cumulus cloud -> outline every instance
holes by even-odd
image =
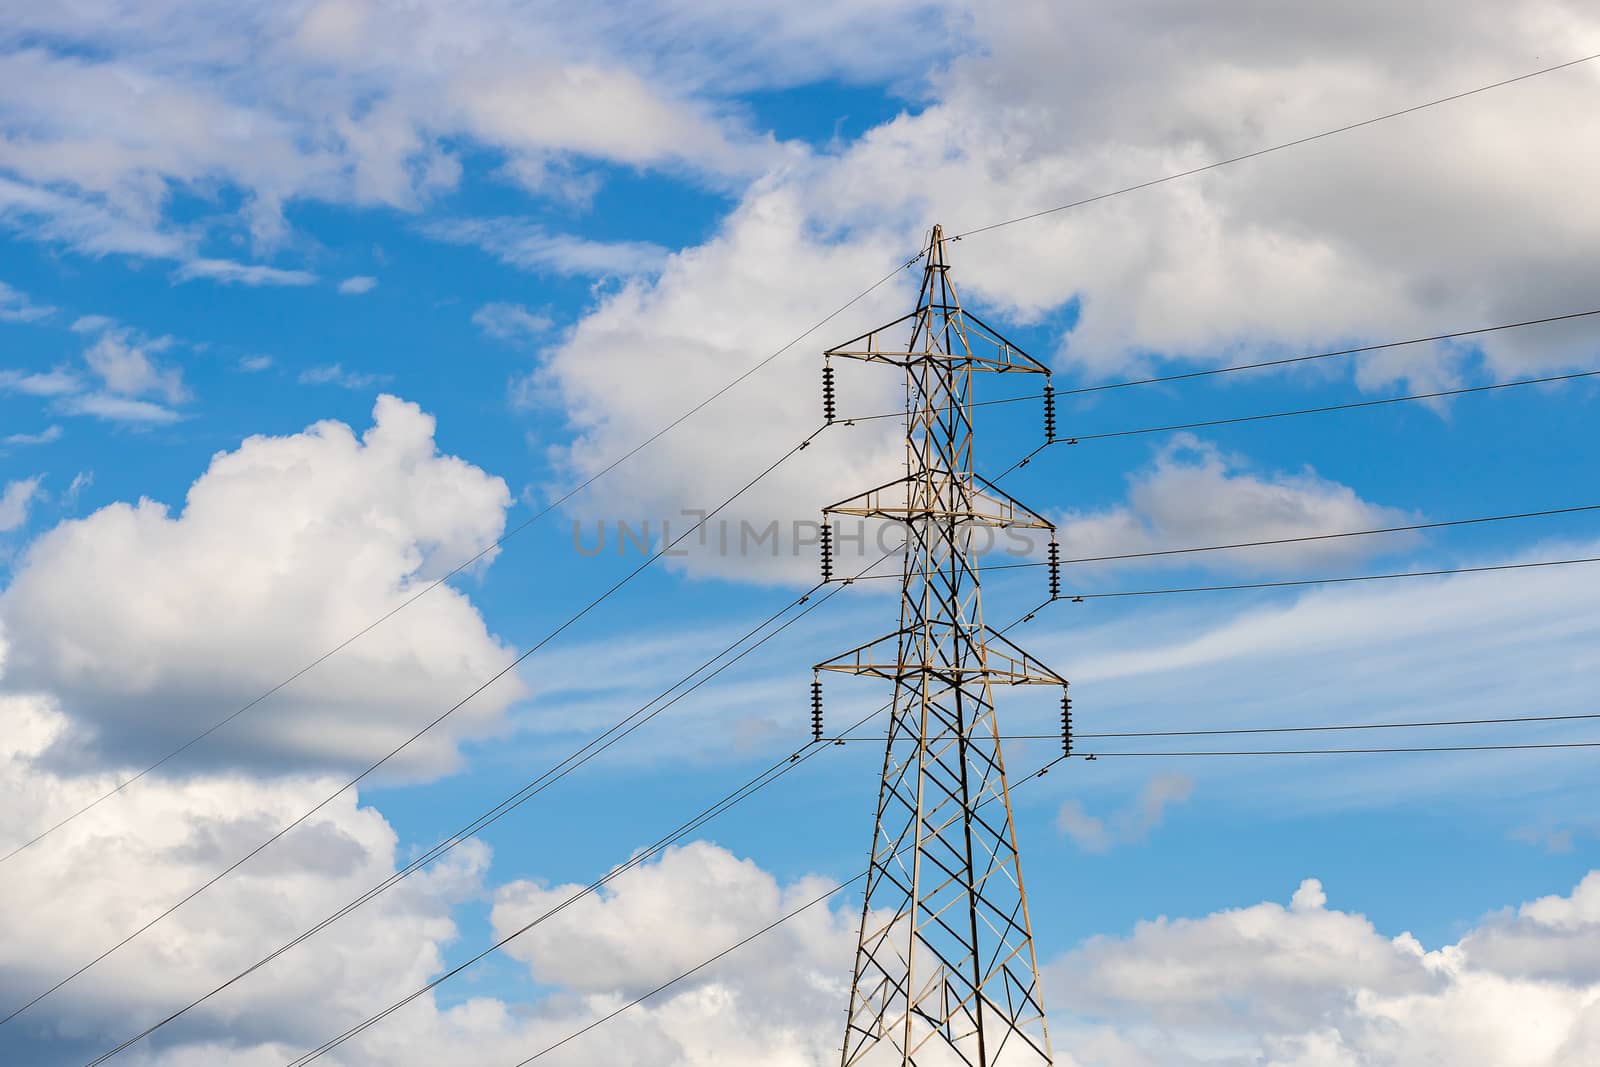
[[[150,776],[8,862],[12,870],[0,893],[0,993],[9,1011],[142,925],[332,791],[334,783],[315,774],[267,781],[236,773],[194,775],[180,782]],[[380,814],[346,794],[239,871],[8,1025],[0,1035],[0,1058],[16,1063],[88,1058],[225,979],[381,880],[397,866],[397,836]],[[489,855],[483,845],[469,841],[439,865],[412,878],[185,1021],[175,1049],[159,1038],[154,1062],[204,1062],[192,1046],[214,1046],[230,1062],[250,1062],[250,1058],[314,1044],[366,1006],[367,997],[398,997],[441,968],[442,949],[456,933],[451,909],[476,890]],[[108,790],[116,781],[109,773],[61,774],[41,765],[42,754],[74,727],[38,697],[0,696],[0,801],[0,850],[7,851]]]
[[[1377,529],[1416,521],[1407,512],[1366,502],[1350,487],[1321,478],[1313,471],[1255,473],[1244,458],[1226,453],[1192,436],[1183,435],[1161,449],[1151,466],[1130,476],[1126,503],[1099,512],[1066,514],[1057,518],[1063,557],[1093,557]],[[1346,562],[1378,552],[1410,547],[1416,539],[1402,534],[1383,538],[1351,538],[1193,556],[1162,557],[1138,562],[1184,566],[1203,565],[1255,571],[1299,568],[1306,565]]]
[[[167,751],[339,643],[499,536],[510,497],[503,481],[434,448],[434,420],[414,405],[385,395],[375,404],[372,427],[359,436],[342,423],[322,422],[289,437],[251,437],[234,451],[219,454],[191,488],[181,511],[151,500],[111,505],[47,531],[29,546],[0,600],[0,619],[12,645],[5,688],[40,694],[65,715],[72,728],[51,751],[51,758],[125,765]],[[448,586],[432,592],[425,608],[400,615],[191,753],[200,761],[260,765],[293,759],[302,767],[365,763],[453,704],[509,662],[510,652],[491,636],[466,595]],[[453,737],[494,730],[502,708],[524,692],[513,675],[459,711],[446,729],[408,750],[409,773],[437,773],[453,763]]]
[[[1174,0],[1140,0],[1108,14],[1084,4],[1040,1],[986,8],[967,25],[969,46],[931,77],[928,106],[875,127],[839,150],[789,165],[754,183],[706,242],[672,255],[657,277],[636,279],[601,301],[550,358],[540,378],[573,417],[572,472],[587,475],[659,428],[666,399],[693,403],[891,270],[937,219],[957,231],[1099,193],[1504,77],[1507,41],[1526,55],[1549,55],[1557,40],[1577,54],[1600,49],[1600,19],[1572,0],[1543,0],[1508,12],[1498,5],[1429,3],[1402,12],[1373,0],[1307,20],[1288,8],[1253,12],[1247,33],[1236,19]],[[1042,356],[1089,380],[1164,365],[1203,366],[1585,309],[1591,300],[1573,280],[1586,276],[1600,219],[1560,176],[1595,169],[1600,137],[1573,136],[1600,121],[1583,103],[1600,70],[1590,64],[1469,101],[1162,187],[966,238],[952,249],[955,278],[969,302],[992,312],[991,321],[1059,322]],[[767,454],[807,432],[818,349],[904,312],[911,297],[893,284],[834,320],[711,415],[722,446],[681,430],[598,493],[594,507],[613,517],[662,485],[671,500],[715,500],[745,454]],[[1284,371],[1295,382],[1347,379],[1362,389],[1503,377],[1592,361],[1592,327],[1564,326],[1484,338],[1472,346],[1419,346],[1341,364]],[[1368,518],[1379,511],[1307,473],[1236,482],[1236,501],[1265,509],[1279,528],[1301,532],[1309,519]],[[860,425],[850,440],[855,462],[809,462],[809,475],[777,478],[793,512],[892,478],[891,446]],[[841,394],[878,411],[869,387]],[[765,522],[776,509],[764,505],[747,516]],[[1299,498],[1299,516],[1272,511]]]
[[[343,295],[358,295],[368,293],[377,287],[379,281],[373,276],[356,275],[346,278],[339,283],[337,287],[338,292]]]
[[[1596,918],[1590,905],[1600,882],[1593,873],[1568,897],[1551,897],[1487,919],[1457,943],[1429,951],[1408,933],[1385,937],[1365,917],[1331,908],[1321,883],[1305,880],[1286,906],[1271,902],[1191,918],[1143,921],[1126,937],[1095,937],[1049,967],[1047,992],[1061,1005],[1056,1021],[1081,1067],[1142,1067],[1146,1064],[1267,1063],[1289,1067],[1400,1067],[1443,1061],[1470,1067],[1579,1067],[1597,1052]]]

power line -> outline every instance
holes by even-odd
[[[1117,382],[1058,390],[1055,395],[1059,397],[1106,391],[1152,384],[1157,384],[1288,365],[1475,336],[1590,317],[1600,315],[1600,309],[1588,310],[1421,337],[1282,358]]]
[[[748,646],[666,702],[660,702],[795,607],[807,603],[823,584],[819,583],[771,615],[629,715],[507,797],[350,902],[218,986],[92,1060],[88,1067],[102,1064],[268,964],[426,866],[443,857],[461,843],[490,826],[617,743],[755,651],[831,598],[838,589],[832,589],[792,618]]]
[[[650,999],[674,985],[716,963],[818,904],[834,896],[865,877],[867,872],[863,871],[820,896],[801,905],[764,927],[608,1014],[597,1019],[513,1066],[524,1067]],[[1240,751],[1236,752],[1205,751],[1201,752],[1086,753],[1060,757],[1017,783],[1018,787],[1031,778],[1043,777],[1054,764],[1070,758],[1088,760],[1102,757],[1171,756],[1234,756],[1366,754],[1414,752],[1499,751],[1541,748],[1600,748],[1600,742],[1541,745],[1507,746],[1462,746],[1419,748],[1398,748]]]
[[[1053,395],[1057,398],[1147,385],[1167,383],[1275,367],[1468,337],[1534,326],[1579,319],[1600,315],[1600,309],[1589,310],[1401,340],[1320,352],[1309,354],[1115,382],[1056,390]],[[1038,393],[972,403],[973,408],[1013,404],[1044,398],[1046,394]],[[904,412],[887,412],[841,420],[840,424],[847,426],[860,422],[902,417]]]
[[[1517,563],[1352,576],[1201,586],[1091,593],[1063,594],[1057,600],[1075,602],[1098,599],[1262,589],[1339,584],[1423,577],[1498,572],[1594,563],[1600,562],[1600,557],[1583,558]]]
[[[1489,392],[1513,388],[1590,378],[1600,375],[1600,369],[1477,386],[1277,412],[1140,428],[1052,439],[1034,448],[1001,473],[1001,477],[1029,464],[1038,455],[1053,445],[1075,445],[1086,442],[1238,424],[1383,406],[1407,402]]]
[[[1334,732],[1391,729],[1432,728],[1600,720],[1600,713],[1572,714],[1410,722],[1391,722],[1285,727],[1271,727],[1123,732],[1073,732],[1072,739],[1120,739],[1305,733],[1310,732]],[[1007,741],[1061,740],[1060,734],[1003,734],[999,739]],[[824,739],[833,743],[884,742],[883,737],[839,737]]]
[[[1506,521],[1600,511],[1600,505],[1583,505],[1490,516],[1351,531],[1231,543],[1227,544],[1068,558],[1057,561],[1062,565],[1120,561],[1312,542],[1395,533],[1412,532]],[[985,573],[1007,570],[1049,567],[1049,562],[1040,561],[989,565],[983,569]],[[899,573],[857,574],[848,582],[900,578]]]
[[[291,1061],[288,1067],[302,1067],[377,1024],[416,999],[463,972],[537,926],[673,844],[831,746],[812,741],[795,754],[777,762],[759,775],[683,824],[647,848],[634,853],[626,863],[612,869],[605,875],[572,894],[548,910],[458,965],[321,1045]],[[866,715],[848,729],[853,731],[885,710],[887,704]]]
[[[794,909],[752,934],[720,951],[701,963],[683,972],[608,1014],[597,1019],[519,1062],[513,1067],[524,1067],[650,999],[669,988],[716,963],[807,910],[833,897],[851,885],[867,877],[868,871],[863,871]],[[1058,757],[1042,767],[1018,780],[1012,788],[1018,788],[1028,781],[1045,776],[1050,769],[1067,757]],[[990,797],[978,803],[974,809],[980,809],[994,798]]]
[[[1594,742],[1559,742],[1536,744],[1362,748],[1339,748],[1284,750],[1243,750],[1227,751],[1213,750],[1073,753],[1072,758],[1087,759],[1133,757],[1269,756],[1345,755],[1354,754],[1431,753],[1580,749],[1600,748],[1600,741]]]
[[[863,871],[791,911],[692,968],[679,974],[658,986],[519,1062],[515,1067],[524,1067],[619,1016],[721,960],[813,907],[826,901],[867,876],[867,872]]]
[[[526,926],[479,953],[462,964],[308,1053],[291,1062],[290,1067],[309,1063],[400,1009],[408,1003],[465,970],[582,897],[596,891],[609,880],[620,874],[622,869],[618,869],[580,891]],[[795,754],[778,763],[712,808],[706,810],[643,853],[637,853],[624,868],[634,866],[674,841],[682,838],[730,807],[748,797],[749,793],[765,786],[799,763],[811,758],[824,747],[812,742]],[[885,703],[846,729],[847,735],[888,709],[891,704]],[[1018,625],[1032,618],[1038,607],[997,631],[1002,635]],[[1056,763],[1061,762],[1058,758],[1022,780],[1042,776]],[[773,776],[751,789],[752,784],[769,774]]]
[[[1287,411],[1109,432],[1059,439],[1053,443],[1075,444],[1083,442],[1181,430],[1204,428],[1306,415],[1374,407],[1405,402],[1449,397],[1588,378],[1600,375],[1600,370],[1585,371],[1469,387]]]
[[[609,598],[746,492],[809,444],[819,430],[795,445],[734,493],[594,599],[551,631],[462,699],[298,817],[284,826],[232,864],[92,959],[0,1019],[0,1025],[4,1025],[121,948],[230,874],[377,770],[485,690],[506,676],[524,661]]]
[[[1399,110],[1217,161],[1104,193],[963,231],[952,238],[956,240],[1002,228],[1203,173],[1236,163],[1260,157],[1401,117],[1599,59],[1597,53],[1459,92]]]
[[[154,771],[279,692],[488,555],[642,451],[767,366],[911,265],[902,263],[779,348],[710,394],[691,408],[471,556],[463,560],[439,578],[262,693],[104,793],[0,857],[1,865]]]

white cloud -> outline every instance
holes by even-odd
[[[488,149],[515,179],[590,160],[669,170],[710,182],[738,181],[791,154],[748,128],[745,109],[728,103],[728,93],[751,84],[792,84],[800,69],[820,78],[842,68],[835,54],[850,51],[849,69],[881,76],[884,53],[848,31],[866,24],[898,32],[923,5],[895,3],[891,14],[831,3],[802,17],[778,4],[758,18],[742,6],[686,4],[640,12],[628,0],[580,12],[494,0],[470,0],[445,12],[382,0],[325,0],[292,7],[224,8],[178,0],[160,11],[29,14],[11,21],[30,43],[0,60],[0,97],[10,135],[0,145],[0,218],[34,238],[69,244],[88,254],[116,253],[177,260],[180,278],[200,276],[250,284],[303,284],[307,273],[226,262],[202,250],[217,238],[244,237],[262,251],[287,242],[286,207],[298,199],[412,209],[460,179],[456,145]],[[233,216],[181,222],[167,217],[175,192],[221,188],[236,191],[241,205]],[[896,49],[893,72],[943,47],[943,40],[928,34],[928,46]]]
[[[214,459],[176,514],[155,501],[111,505],[45,532],[27,549],[0,601],[0,619],[12,644],[7,683],[12,690],[48,694],[74,727],[50,757],[60,761],[139,762],[194,735],[343,640],[500,535],[510,497],[502,481],[434,449],[432,419],[413,405],[385,396],[374,407],[374,425],[359,438],[345,425],[328,421],[286,438],[254,437]],[[466,596],[447,586],[430,593],[427,609],[397,616],[195,750],[194,757],[232,764],[363,765],[456,702],[509,662],[510,652],[491,636]],[[452,766],[454,738],[496,730],[501,710],[524,692],[514,675],[482,694],[397,761],[401,772],[432,775]]]
[[[161,425],[178,421],[180,417],[177,412],[153,402],[98,392],[67,396],[53,405],[53,410],[65,414],[97,417],[108,421],[140,425]]]
[[[303,270],[277,268],[258,264],[243,264],[231,260],[202,257],[185,260],[174,275],[181,281],[201,278],[228,284],[237,284],[249,286],[307,286],[319,280],[314,273]]]
[[[1142,1067],[1146,1064],[1265,1063],[1290,1067],[1398,1067],[1435,1062],[1474,1067],[1576,1067],[1596,1053],[1600,922],[1590,904],[1600,890],[1600,875],[1590,874],[1570,897],[1551,897],[1485,920],[1456,944],[1429,951],[1409,934],[1384,937],[1364,917],[1331,909],[1321,884],[1307,879],[1287,907],[1271,902],[1190,919],[1161,919],[1141,923],[1125,938],[1095,937],[1049,967],[1047,992],[1059,1006],[1054,1030],[1082,1067]]]
[[[84,359],[91,372],[100,379],[108,392],[122,397],[136,397],[148,394],[158,395],[169,404],[177,404],[189,398],[190,394],[182,381],[181,371],[175,368],[158,370],[150,356],[171,347],[171,338],[144,340],[128,331],[108,331],[84,352]]]
[[[1308,468],[1296,474],[1250,472],[1247,462],[1186,434],[1161,449],[1151,467],[1131,475],[1127,503],[1095,513],[1069,513],[1057,519],[1063,556],[1069,559],[1340,533],[1403,525],[1417,521],[1405,512],[1363,501],[1350,487],[1324,479]],[[1250,571],[1281,570],[1352,561],[1377,553],[1412,547],[1417,539],[1406,534],[1342,539],[1190,556],[1159,557],[1139,563],[1187,566],[1200,565]]]
[[[9,482],[0,493],[0,534],[19,528],[26,523],[30,505],[37,497],[41,481],[39,477]]]
[[[371,389],[390,381],[392,376],[383,374],[347,371],[341,363],[336,363],[316,366],[301,372],[297,379],[300,384],[319,385],[333,385],[346,389],[358,391]]]
[[[553,233],[530,221],[513,218],[484,218],[480,219],[461,219],[428,223],[422,228],[425,234],[437,240],[480,247],[506,264],[525,270],[567,275],[628,276],[656,270],[668,252],[659,245],[635,241],[606,242],[587,239],[576,235]]]
[[[891,269],[937,220],[957,231],[1141,181],[1506,76],[1507,41],[1525,56],[1600,50],[1600,18],[1575,0],[1539,0],[1508,13],[1497,5],[1428,3],[1403,10],[1371,0],[1311,19],[1285,7],[1252,21],[1250,30],[1179,0],[1137,0],[1107,16],[1097,6],[1033,1],[987,8],[967,24],[971,45],[934,77],[927,107],[879,126],[836,152],[789,163],[751,184],[720,228],[702,245],[674,253],[656,278],[635,278],[577,323],[537,380],[573,416],[572,475],[588,475]],[[1040,355],[1091,378],[1171,364],[1202,366],[1587,308],[1593,299],[1575,284],[1594,257],[1600,213],[1560,177],[1600,167],[1600,117],[1582,104],[1600,71],[1594,63],[1339,138],[964,240],[952,248],[955,282],[991,322],[1038,321],[1073,304],[1075,325]],[[778,452],[810,429],[818,349],[904,312],[911,297],[893,286],[851,309],[699,421],[715,424],[715,441],[686,425],[601,486],[593,511],[613,517],[645,506],[659,518],[676,500],[715,501],[735,477],[735,460]],[[1592,325],[1486,337],[1479,346],[1429,346],[1279,372],[1297,383],[1343,378],[1371,390],[1403,378],[1425,384],[1592,363]],[[1313,475],[1250,475],[1224,468],[1213,479],[1289,533],[1306,532],[1309,521],[1392,515]],[[792,514],[892,477],[876,462],[824,464],[807,455],[810,477],[779,477]],[[843,411],[884,409],[868,386],[841,391]],[[853,452],[890,451],[872,427],[856,426]],[[748,513],[763,523],[779,509],[760,506]],[[1377,175],[1372,158],[1395,161]]]
[[[554,322],[548,316],[534,312],[520,305],[502,302],[492,302],[477,308],[472,317],[472,323],[490,337],[510,343],[525,343],[543,337],[553,328]]]
[[[1057,814],[1057,827],[1086,852],[1103,853],[1118,845],[1141,842],[1164,821],[1167,807],[1187,802],[1193,791],[1194,781],[1183,774],[1166,774],[1153,777],[1144,785],[1132,803],[1106,818],[1090,815],[1081,801],[1072,798],[1063,803]]]
[[[74,393],[82,387],[81,380],[69,372],[59,368],[51,371],[26,373],[8,369],[0,369],[0,390],[15,392],[33,396],[52,397]]]
[[[271,367],[274,362],[271,356],[265,355],[255,355],[241,358],[238,365],[241,370],[247,373],[258,373]]]
[[[7,445],[29,446],[53,443],[61,438],[63,431],[59,425],[52,425],[37,433],[17,433],[9,434],[0,441]]]
[[[358,275],[345,278],[337,285],[337,291],[344,295],[360,295],[371,291],[377,287],[379,281],[373,276]]]
[[[178,782],[150,776],[8,862],[12,874],[0,889],[0,997],[13,1008],[130,933],[334,789],[331,779],[308,775],[267,782],[231,773],[192,775]],[[261,856],[8,1025],[0,1036],[0,1057],[10,1062],[85,1059],[218,983],[380,881],[396,868],[398,837],[382,817],[351,793],[341,797]],[[440,968],[443,947],[454,935],[452,906],[478,889],[488,850],[469,841],[440,864],[411,878],[175,1027],[180,1046],[216,1043],[258,1056],[317,1043],[376,998],[396,998]],[[40,755],[72,727],[40,699],[0,695],[0,716],[8,725],[0,745],[0,849],[9,849],[105,792],[116,780],[109,774],[61,775],[41,766]],[[184,1053],[163,1048],[146,1062],[184,1062]],[[209,1061],[252,1062],[223,1053]]]
[[[192,397],[177,367],[160,367],[154,357],[173,348],[175,343],[170,336],[150,338],[105,316],[93,315],[78,318],[70,327],[75,334],[100,334],[82,355],[88,371],[102,386],[93,390],[84,378],[63,368],[31,373],[0,369],[0,391],[10,391],[52,399],[51,410],[68,415],[86,415],[119,422],[149,425],[175,422],[180,416],[169,407]],[[144,398],[153,394],[160,402]]]
[[[28,296],[5,283],[0,281],[0,322],[27,323],[39,321],[52,316],[56,309],[52,307],[33,303]]]
[[[702,962],[712,951],[736,941],[832,887],[826,878],[806,878],[786,887],[757,865],[704,841],[667,849],[658,859],[625,871],[597,893],[580,900],[508,945],[508,954],[526,963],[534,980],[587,994],[617,993],[637,995]],[[827,995],[836,995],[854,945],[851,928],[821,906],[815,914],[751,950],[751,956],[740,961],[740,970],[756,981],[742,993],[754,1001],[789,986],[795,976],[772,973],[785,968],[796,968],[821,997],[806,998],[825,1011]],[[551,909],[583,887],[576,885],[546,886],[520,880],[498,890],[491,919],[497,934],[502,937]],[[789,1004],[787,1011],[803,1010],[807,1005]]]

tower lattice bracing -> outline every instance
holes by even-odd
[[[871,1067],[1031,1067],[1053,1063],[992,695],[993,687],[1026,684],[1067,686],[1064,680],[984,624],[973,538],[985,528],[1053,529],[1050,524],[982,479],[973,470],[972,381],[975,372],[1048,374],[1046,369],[962,308],[949,276],[942,231],[934,228],[917,308],[913,313],[825,354],[903,367],[906,391],[906,477],[826,509],[828,515],[892,520],[902,525],[907,538],[899,630],[817,666],[818,670],[879,676],[895,685],[841,1064]]]

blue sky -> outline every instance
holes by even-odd
[[[1600,22],[1576,4],[1357,6],[1313,15],[1144,0],[1112,15],[1077,4],[736,6],[600,4],[584,14],[483,0],[449,11],[345,0],[207,8],[10,14],[0,24],[0,689],[6,851],[273,684],[527,519],[906,260],[933,222],[958,232],[1595,52]],[[1017,790],[1017,820],[1063,1063],[1321,1064],[1422,1062],[1577,1064],[1596,1040],[1591,755],[1574,751],[1074,761]],[[979,314],[1054,369],[1057,390],[1592,310],[1595,273],[1593,64],[1324,141],[952,244],[953,278]],[[642,561],[615,548],[617,523],[684,526],[684,509],[712,507],[818,426],[820,350],[910,309],[915,278],[904,271],[668,435],[507,541],[499,551],[120,797],[12,861],[0,991],[20,1003],[186,892],[507,664]],[[12,1061],[79,1063],[272,949],[682,677],[815,581],[815,550],[784,540],[779,555],[700,550],[646,571],[329,813],[315,832],[0,1029]],[[1593,713],[1596,572],[1576,566],[1335,588],[1242,591],[1052,604],[1013,636],[1071,680],[1082,731],[1203,729]],[[805,741],[811,664],[894,628],[893,582],[851,587],[467,846],[388,911],[352,922],[132,1055],[151,1063],[282,1062],[475,952],[552,886],[587,883]],[[1595,384],[1585,381],[1053,448],[1005,480],[1007,489],[1059,523],[1067,556],[1133,552],[1593,505]],[[855,744],[821,753],[547,938],[448,984],[390,1033],[350,1043],[338,1063],[434,1062],[468,1041],[491,1063],[531,1054],[677,960],[685,967],[772,918],[779,899],[864,865],[879,757]],[[1063,398],[1062,435],[1084,435],[1593,370],[1600,325],[1585,320],[1303,365]],[[640,1013],[570,1061],[821,1063],[833,1047],[853,906],[847,902],[770,951],[798,963],[785,988],[758,955]],[[1596,513],[1147,562],[1068,567],[1068,591],[1117,591],[1600,556]],[[837,426],[729,508],[731,522],[793,524],[893,473],[894,425]],[[1600,741],[1579,723],[1310,735],[1315,745]],[[1233,960],[1225,1010],[1117,985],[1147,961]],[[1040,409],[1031,401],[981,409],[979,464],[993,475],[1040,441]],[[987,617],[1008,624],[1045,597],[1043,572],[1022,569],[985,582]],[[1430,1022],[1540,997],[1547,1042],[1508,1021],[1488,1035]],[[841,371],[845,415],[894,408],[892,368]],[[869,680],[828,679],[829,721],[844,724],[888,697]],[[1049,733],[1054,696],[1000,694],[1008,732]],[[1138,742],[1141,748],[1298,747],[1305,735]],[[1055,756],[1048,742],[1007,750],[1018,778]],[[1036,391],[998,378],[980,382],[984,400]],[[207,934],[235,913],[253,916],[219,947]],[[1435,1043],[1399,1044],[1382,1017]],[[732,997],[710,1022],[696,996]],[[1274,989],[1274,950],[1296,976]]]

